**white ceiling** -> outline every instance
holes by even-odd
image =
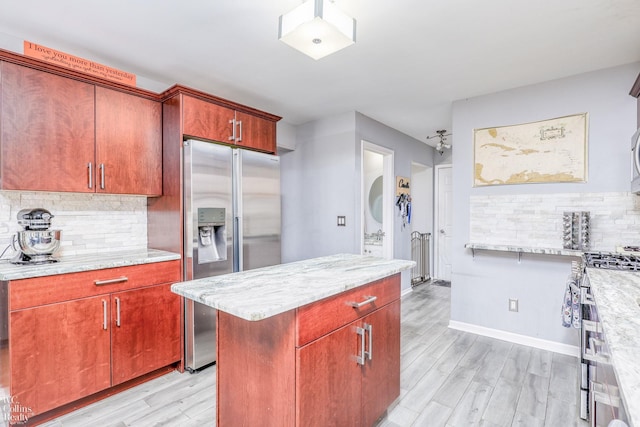
[[[640,0],[335,0],[335,5],[357,19],[357,44],[316,62],[277,40],[278,16],[301,4],[302,0],[31,0],[11,1],[0,2],[0,33],[15,39],[26,40],[115,67],[159,83],[156,92],[178,83],[282,116],[285,122],[296,125],[322,117],[355,110],[426,143],[426,136],[451,127],[451,102],[457,100],[640,60]]]

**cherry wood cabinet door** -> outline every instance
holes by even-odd
[[[361,417],[361,367],[355,360],[360,348],[359,343],[360,337],[355,331],[354,322],[302,347],[296,349],[296,426],[359,426]]]
[[[33,412],[29,415],[36,415],[107,388],[111,385],[110,376],[110,332],[108,306],[108,295],[72,301],[10,312],[10,326],[11,394],[20,406],[30,408]]]
[[[371,350],[371,358],[368,358],[363,368],[362,387],[363,426],[372,426],[375,422],[385,411],[389,406],[400,394],[400,300],[396,301],[382,308],[363,318],[363,326],[371,325],[371,332],[366,335],[366,345],[367,351]]]
[[[236,121],[242,123],[240,136],[240,130],[237,130],[237,137],[240,139],[236,141],[236,145],[269,153],[276,153],[276,123],[265,119],[238,111],[236,111]]]
[[[154,370],[168,365],[181,359],[180,302],[180,297],[170,291],[170,284],[166,284],[111,294],[112,361],[112,385],[116,385]]]
[[[232,109],[224,107],[192,97],[184,95],[183,98],[183,134],[187,136],[212,140],[230,144],[234,143],[233,139],[235,111]]]
[[[137,194],[155,196],[162,195],[162,106],[160,102],[101,87],[96,87],[96,151],[95,182],[96,191],[113,194]]]
[[[94,163],[94,114],[95,100],[94,85],[2,61],[1,112],[0,124],[1,154],[1,187],[6,190],[25,190],[93,192],[89,185],[89,163]]]

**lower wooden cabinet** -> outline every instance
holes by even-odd
[[[111,296],[112,352],[112,385],[116,385],[170,364],[180,359],[181,336],[180,331],[180,298],[170,290],[170,284],[116,293]]]
[[[396,301],[380,309],[325,336],[297,350],[297,387],[298,415],[297,426],[372,426],[388,407],[400,394],[399,372],[400,338],[399,324],[400,320],[400,302]]]
[[[370,427],[377,421],[400,394],[400,276],[397,274],[326,299],[253,323],[218,310],[217,425],[221,427],[238,425],[283,426],[353,426]]]
[[[20,406],[31,409],[30,415],[36,415],[105,389],[111,385],[111,349],[109,325],[104,324],[107,300],[103,297],[88,298],[10,312],[10,353],[11,375],[11,395]]]
[[[180,361],[181,357],[181,298],[170,291],[170,285],[180,279],[179,260],[150,264],[20,280],[8,282],[9,318],[9,380],[11,397],[22,407],[30,409],[29,416],[35,416]]]

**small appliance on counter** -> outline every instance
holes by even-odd
[[[53,253],[57,250],[60,244],[61,230],[49,230],[53,216],[49,211],[41,208],[34,209],[22,209],[17,213],[18,224],[23,227],[23,230],[17,232],[12,241],[13,248],[18,254],[10,261],[14,264],[42,264],[56,262],[57,260],[52,257]]]

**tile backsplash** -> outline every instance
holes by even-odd
[[[470,242],[503,245],[516,245],[534,247],[562,248],[563,211],[590,211],[591,248],[596,250],[613,251],[619,244],[640,245],[640,197],[628,192],[610,193],[521,194],[517,195],[490,195],[470,197]]]
[[[143,249],[147,247],[147,232],[146,197],[142,196],[37,192],[22,192],[0,191],[0,253],[9,245],[15,232],[22,228],[16,223],[18,210],[30,208],[43,208],[54,214],[51,229],[61,229],[61,244],[57,254],[66,256],[111,251]],[[9,249],[4,257],[8,257],[13,250]]]

